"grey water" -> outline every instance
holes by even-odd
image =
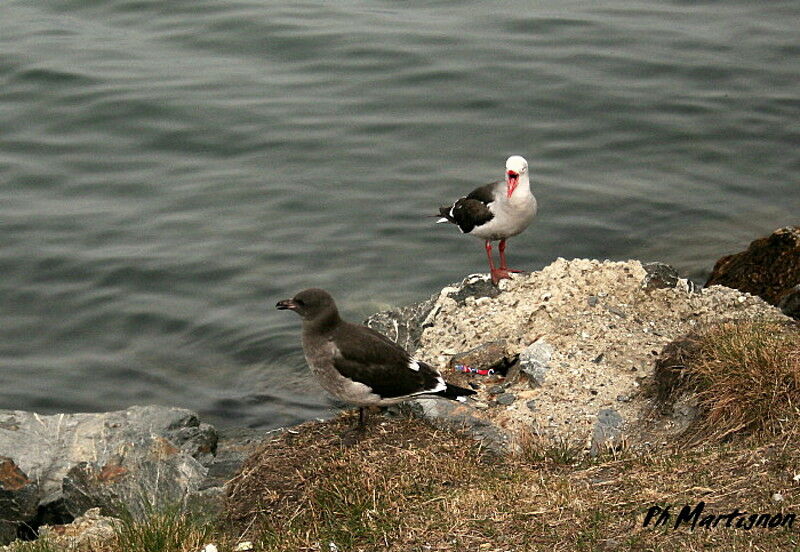
[[[309,286],[331,290],[347,318],[357,321],[378,310],[420,300],[470,273],[487,270],[481,242],[425,217],[478,185],[501,178],[506,156],[519,153],[528,159],[541,212],[531,228],[508,243],[511,266],[536,271],[560,256],[663,261],[701,283],[716,259],[781,226],[800,222],[800,2],[635,0],[478,2],[371,0],[304,1],[236,0],[4,0],[0,5],[0,408],[52,412],[103,411],[142,403],[189,407],[217,425],[268,428],[331,414],[333,405],[308,376],[299,346],[299,319],[274,309],[275,302]]]

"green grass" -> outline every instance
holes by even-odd
[[[163,552],[187,552],[201,549],[203,545],[215,541],[215,526],[207,517],[183,511],[180,504],[164,508],[147,510],[143,519],[138,519],[124,511],[120,516],[121,522],[116,528],[117,548],[122,551]]]

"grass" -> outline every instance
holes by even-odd
[[[45,538],[41,538],[33,541],[15,541],[13,548],[14,552],[64,552],[64,548],[55,543],[51,539]]]
[[[550,439],[532,430],[521,435],[519,439],[519,455],[522,460],[531,464],[544,464],[551,463],[557,465],[570,466],[582,459],[583,448],[582,444],[563,438]]]
[[[694,428],[699,435],[718,439],[737,432],[775,436],[790,430],[797,423],[800,406],[800,333],[796,325],[754,321],[750,322],[726,323],[689,337],[670,349],[667,360],[661,363],[656,372],[656,379],[661,382],[662,393],[671,396],[688,391],[697,394],[699,405],[705,414],[701,426]]]
[[[200,552],[207,543],[220,543],[231,548],[229,538],[222,533],[219,524],[205,516],[183,510],[179,504],[156,509],[152,508],[148,509],[143,516],[136,518],[124,509],[114,518],[105,518],[116,520],[111,531],[111,536],[76,532],[82,537],[75,541],[73,531],[68,536],[57,528],[49,534],[33,541],[15,541],[11,548],[13,552]]]
[[[799,512],[800,494],[794,475],[800,472],[800,435],[791,432],[755,446],[751,439],[735,438],[721,444],[710,442],[691,449],[676,447],[650,452],[625,451],[622,455],[572,461],[566,465],[547,457],[533,464],[520,455],[501,459],[488,455],[471,441],[427,427],[414,420],[393,420],[385,426],[371,423],[362,442],[347,446],[338,442],[338,433],[353,421],[349,415],[330,422],[305,424],[296,436],[288,434],[266,445],[233,483],[225,523],[215,523],[183,513],[153,513],[141,521],[124,521],[113,541],[86,549],[95,552],[200,552],[207,543],[215,543],[221,552],[231,552],[238,541],[253,540],[256,551],[384,551],[422,552],[451,550],[485,552],[512,550],[548,551],[641,550],[663,551],[678,550],[763,551],[800,550],[799,528],[746,531],[722,528],[697,530],[642,527],[644,513],[653,505],[680,507],[704,500],[710,513],[724,514],[736,507],[752,512]],[[65,551],[36,541],[15,549],[30,552]],[[771,499],[776,491],[784,497],[779,504]]]
[[[233,524],[259,544],[259,550],[328,550],[332,542],[337,550],[379,550],[406,551],[471,550],[478,551],[511,550],[731,550],[800,550],[797,528],[750,531],[723,529],[697,531],[642,527],[644,515],[650,506],[672,504],[674,509],[703,500],[709,513],[724,514],[737,507],[752,512],[797,512],[799,496],[793,474],[800,473],[800,434],[786,433],[775,440],[757,445],[744,437],[721,444],[712,441],[691,449],[678,447],[649,452],[625,451],[618,455],[591,459],[564,454],[562,445],[532,447],[534,452],[501,459],[491,457],[463,438],[438,432],[413,420],[395,420],[384,426],[371,426],[364,442],[349,447],[338,444],[336,434],[353,421],[348,416],[330,423],[305,425],[287,441],[275,439],[248,467],[231,492]],[[273,495],[263,491],[275,481],[295,480],[290,492]],[[255,502],[244,497],[262,497],[257,508],[241,508]],[[771,501],[777,491],[784,497],[781,503]],[[275,461],[286,454],[286,465]]]
[[[715,428],[692,447],[670,442],[658,449],[633,448],[588,459],[574,442],[548,442],[532,434],[513,457],[496,458],[469,438],[435,429],[415,419],[400,418],[387,421],[374,417],[361,439],[342,439],[355,420],[349,413],[327,422],[310,422],[266,441],[230,484],[224,519],[211,522],[179,511],[150,513],[144,521],[124,520],[107,548],[90,548],[94,552],[197,552],[213,541],[221,552],[229,552],[242,540],[254,541],[256,551],[401,551],[405,552],[538,550],[550,552],[619,550],[624,551],[800,551],[800,527],[767,529],[642,527],[645,514],[651,506],[679,508],[705,501],[707,514],[724,515],[736,508],[752,513],[800,513],[800,433],[797,408],[797,329],[755,323],[720,326],[686,340],[658,370],[662,398],[692,390],[700,394],[706,425]],[[52,552],[49,543],[23,543],[23,552]]]
[[[214,531],[214,525],[207,518],[181,510],[180,506],[176,505],[156,510],[151,508],[145,515],[144,519],[137,519],[127,513],[123,513],[120,517],[121,521],[115,528],[116,538],[116,547],[122,551],[173,552],[192,552],[200,550],[204,545],[216,538]]]

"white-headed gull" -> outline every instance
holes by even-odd
[[[479,187],[449,206],[441,207],[439,223],[449,222],[457,225],[462,233],[472,235],[484,240],[492,279],[496,285],[501,278],[508,278],[510,273],[520,271],[508,268],[505,257],[506,239],[520,233],[527,228],[537,213],[537,201],[531,192],[527,161],[521,156],[515,155],[508,158],[506,165],[505,179]],[[499,239],[499,249],[500,267],[495,267],[492,255],[492,242]]]

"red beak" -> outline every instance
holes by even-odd
[[[512,170],[508,170],[506,174],[507,190],[507,197],[510,198],[518,184],[519,174]]]

